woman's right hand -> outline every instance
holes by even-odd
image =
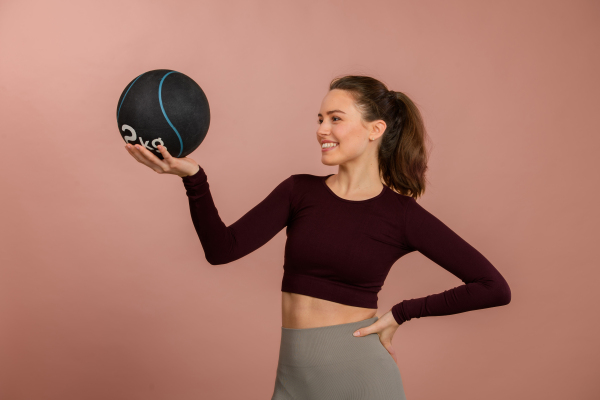
[[[147,149],[138,144],[132,145],[128,143],[125,147],[130,154],[139,162],[147,166],[160,174],[166,173],[176,175],[181,177],[193,175],[200,170],[199,165],[192,159],[188,157],[178,158],[172,157],[165,147],[161,145],[157,146],[164,159],[162,160]]]

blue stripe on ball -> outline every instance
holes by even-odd
[[[128,92],[134,84],[144,73],[142,73],[134,80],[127,90],[123,98],[119,107],[117,115],[117,119],[118,119],[121,107],[123,103]]]
[[[171,71],[166,74],[165,74],[161,80],[159,87],[159,93],[158,93],[160,105],[162,111],[165,118],[176,134],[179,139],[180,143],[180,151],[178,155],[176,156],[178,157],[180,156],[183,150],[183,145],[181,137],[179,133],[175,127],[173,125],[167,116],[163,106],[161,94],[162,88],[163,83],[165,79],[169,74],[179,72],[177,71]]]

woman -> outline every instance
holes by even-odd
[[[504,278],[485,257],[414,200],[425,191],[425,172],[427,168],[426,134],[419,110],[405,94],[388,90],[379,80],[365,76],[346,76],[332,81],[320,108],[316,138],[321,148],[323,165],[338,165],[338,173],[325,176],[295,174],[284,180],[261,202],[229,227],[223,223],[214,204],[204,170],[189,158],[174,158],[161,146],[162,160],[140,146],[126,146],[132,156],[157,172],[181,176],[189,201],[192,220],[209,263],[215,265],[232,262],[258,249],[285,227],[287,236],[282,287],[282,324],[280,351],[273,400],[294,399],[406,399],[391,340],[399,326],[412,318],[447,315],[509,304],[511,297],[510,288]],[[376,316],[377,295],[391,267],[400,257],[416,250],[462,280],[465,284],[443,292],[398,303],[380,317]]]

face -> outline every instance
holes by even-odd
[[[354,100],[347,90],[333,89],[328,92],[322,102],[318,116],[318,122],[317,139],[321,147],[322,163],[328,165],[336,165],[363,160],[370,163],[372,157],[377,157],[377,150],[381,135],[385,130],[386,125],[384,121],[380,120],[369,123],[363,121],[359,110],[355,105]],[[323,143],[327,146],[334,145],[334,147],[322,147]],[[374,140],[368,140],[371,136]]]

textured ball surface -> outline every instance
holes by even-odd
[[[185,157],[195,150],[202,142],[206,136],[210,122],[210,112],[207,97],[201,88],[194,80],[182,73],[164,68],[143,73],[131,81],[123,91],[119,99],[117,109],[117,120],[120,133],[126,143],[139,144],[149,150],[159,158],[163,159],[162,155],[158,149],[158,145],[163,145],[173,157]]]

